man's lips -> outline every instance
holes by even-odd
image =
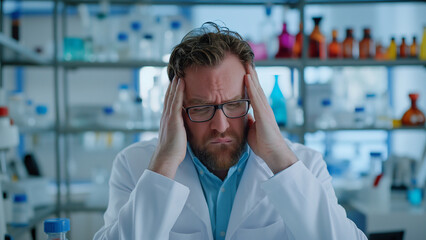
[[[210,141],[211,144],[228,144],[232,142],[232,139],[228,137],[224,137],[226,138],[216,138]]]

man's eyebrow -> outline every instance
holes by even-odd
[[[193,98],[195,99],[192,99],[188,100],[188,104],[191,105],[205,105],[214,104],[214,103],[201,99]],[[231,101],[243,99],[241,95],[239,95],[235,97],[227,100],[223,102],[229,102]]]

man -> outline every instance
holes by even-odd
[[[298,239],[303,240],[366,239],[365,235],[347,218],[344,209],[338,205],[325,164],[320,154],[299,144],[291,143],[283,138],[260,84],[253,66],[253,52],[245,41],[236,33],[207,22],[201,28],[191,31],[172,52],[168,68],[170,83],[166,93],[158,141],[136,143],[122,151],[115,159],[111,176],[109,205],[104,217],[106,225],[95,235],[95,239],[124,239],[221,240]],[[254,116],[247,114],[251,105]]]

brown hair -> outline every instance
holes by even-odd
[[[179,77],[184,77],[186,68],[193,66],[216,66],[222,62],[227,53],[232,53],[239,57],[240,60],[243,65],[248,64],[246,63],[253,65],[254,54],[248,43],[236,32],[232,31],[225,27],[218,26],[216,23],[210,22],[206,22],[202,26],[191,31],[182,39],[181,43],[176,46],[172,51],[167,70],[169,79],[171,82],[175,75]]]

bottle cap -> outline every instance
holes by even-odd
[[[103,108],[103,112],[107,115],[110,115],[114,113],[114,111],[112,107],[108,106]]]
[[[1,106],[0,109],[0,117],[7,117],[8,115],[8,108],[4,106]]]
[[[365,108],[364,110],[364,107],[356,107],[355,110],[356,113],[363,112],[364,112]]]
[[[370,157],[381,157],[381,152],[370,152]]]
[[[129,88],[128,84],[120,84],[119,87],[120,90],[128,90]]]
[[[272,7],[270,6],[266,6],[265,8],[266,14],[267,16],[271,16],[272,11]]]
[[[128,35],[125,33],[122,32],[118,34],[118,40],[121,41],[127,41],[128,39]]]
[[[27,198],[26,194],[22,194],[22,193],[20,194],[15,194],[14,197],[13,201],[16,203],[27,202]]]
[[[176,30],[180,28],[181,26],[181,22],[176,20],[174,21],[172,21],[170,27],[171,25],[171,29]]]
[[[11,18],[12,20],[16,20],[20,18],[20,12],[18,11],[13,11],[11,14]]]
[[[137,31],[141,29],[141,23],[140,23],[136,21],[132,22],[131,23],[131,29],[135,31]]]
[[[329,99],[323,99],[322,102],[322,106],[330,106],[331,104],[331,100]]]
[[[106,18],[106,14],[101,12],[97,14],[96,17],[101,20]]]
[[[37,106],[36,107],[36,113],[39,115],[43,115],[47,114],[48,109],[47,106],[43,105],[39,105]]]
[[[322,17],[314,17],[312,18],[315,24],[315,25],[319,25],[322,19]]]
[[[144,37],[144,39],[151,40],[153,39],[153,35],[151,34],[146,34],[142,37]]]
[[[298,98],[297,104],[299,105],[297,106],[302,106],[303,104],[303,100],[300,98]]]
[[[70,230],[70,223],[69,219],[65,218],[56,218],[54,219],[49,219],[44,221],[44,232],[47,233],[57,233],[66,232]]]
[[[376,97],[376,94],[372,93],[367,93],[366,96],[366,98],[372,98]]]

